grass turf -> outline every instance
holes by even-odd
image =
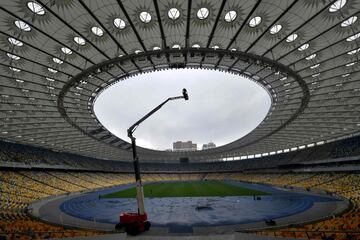
[[[177,182],[155,183],[148,184],[144,185],[144,193],[145,197],[193,197],[216,196],[232,196],[265,195],[269,195],[268,193],[246,188],[233,185],[225,182],[217,181],[190,181],[188,182]],[[100,196],[102,198],[132,198],[136,197],[136,191],[135,187],[134,187]]]

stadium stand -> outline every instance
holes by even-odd
[[[285,0],[279,1],[153,0],[82,1],[68,0],[1,0],[0,13],[0,239],[38,239],[101,235],[101,231],[74,229],[43,222],[30,216],[28,207],[31,203],[48,197],[133,183],[131,143],[114,135],[96,116],[95,103],[104,90],[127,79],[152,72],[185,69],[219,71],[253,81],[267,91],[271,102],[268,112],[259,125],[246,135],[227,144],[211,149],[184,153],[138,148],[140,158],[143,181],[233,180],[328,192],[349,199],[353,205],[351,211],[320,222],[278,229],[270,229],[252,232],[259,235],[313,239],[360,239],[360,116],[360,63],[359,59],[360,21],[360,0]],[[240,100],[229,104],[252,104]],[[226,119],[220,112],[212,112]],[[218,87],[226,88],[222,81]],[[141,100],[146,101],[146,96],[141,95]],[[203,119],[196,119],[204,126]],[[120,108],[121,115],[126,112]]]
[[[244,175],[237,175],[238,180],[261,183],[268,182],[266,183],[277,185],[298,187],[325,190],[329,192],[337,194],[346,198],[350,199],[353,204],[353,209],[340,217],[332,218],[318,223],[310,224],[300,227],[295,227],[273,231],[274,230],[259,232],[257,233],[269,236],[275,236],[290,237],[310,239],[360,239],[360,210],[359,206],[360,202],[360,177],[358,173],[340,173],[336,174],[330,173],[322,173],[320,174],[285,174],[275,175],[271,174],[265,175],[252,174]]]
[[[196,162],[189,164],[147,162],[142,164],[142,172],[175,172],[180,171],[195,172],[204,171],[202,172],[223,171],[242,171],[272,169],[283,169],[287,167],[294,169],[294,165],[298,167],[306,167],[319,165],[326,166],[337,166],[347,164],[357,164],[358,157],[360,154],[360,137],[359,136],[348,139],[341,140],[314,147],[307,148],[291,152],[278,154],[259,158],[222,162],[218,161],[214,162]],[[121,161],[104,160],[81,156],[69,153],[57,152],[50,150],[8,142],[0,141],[0,163],[3,167],[7,166],[40,168],[73,168],[77,170],[102,170],[106,171],[127,172],[132,171],[132,163]]]
[[[90,173],[74,173],[54,171],[45,172],[31,171],[0,171],[1,181],[1,215],[0,228],[1,232],[7,234],[10,239],[16,239],[17,236],[24,236],[22,239],[27,239],[25,236],[45,238],[50,237],[52,238],[66,236],[94,235],[101,233],[93,231],[75,230],[64,229],[64,227],[54,226],[32,219],[26,215],[26,206],[31,202],[47,196],[91,189],[95,189],[100,187],[118,185],[133,182],[131,174],[99,173],[94,172]],[[182,181],[206,179],[215,179],[219,180],[228,179],[259,183],[267,183],[275,185],[288,186],[325,190],[329,192],[335,193],[350,199],[354,205],[353,209],[343,216],[317,223],[306,225],[302,227],[296,227],[274,231],[274,230],[258,232],[257,234],[276,236],[293,237],[298,237],[316,239],[316,236],[321,237],[325,234],[338,237],[344,234],[358,236],[360,223],[360,210],[358,206],[360,202],[360,177],[355,173],[323,174],[294,174],[294,173],[282,174],[208,173],[210,174],[144,174],[144,181],[164,181],[171,180]]]
[[[311,189],[319,189],[339,195],[351,200],[353,206],[352,210],[342,216],[311,224],[283,229],[255,232],[261,235],[290,237],[314,239],[324,239],[324,235],[330,239],[356,239],[360,237],[360,177],[358,173],[353,171],[329,172],[316,172],[317,167],[328,168],[346,165],[354,168],[357,164],[356,156],[359,156],[359,137],[356,138],[335,142],[312,148],[258,159],[212,163],[169,164],[147,163],[142,164],[144,182],[159,181],[181,181],[213,179],[220,180],[236,180],[255,183],[265,183],[273,185]],[[132,167],[130,163],[108,161],[90,158],[17,144],[5,142],[0,142],[1,169],[0,174],[0,235],[6,235],[8,239],[33,239],[54,238],[72,236],[85,236],[103,234],[99,231],[70,229],[60,226],[51,225],[32,218],[27,214],[27,206],[34,201],[50,196],[102,188],[112,186],[133,183]],[[316,169],[312,172],[302,172],[297,168],[289,169],[282,166],[287,157],[291,158],[291,163],[307,163],[308,169]],[[10,166],[5,164],[14,161],[23,165]],[[348,162],[344,157],[353,157]],[[30,163],[32,168],[27,167]]]

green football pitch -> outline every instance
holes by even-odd
[[[145,197],[193,197],[216,196],[235,196],[270,195],[267,193],[251,189],[238,186],[228,183],[220,181],[190,181],[188,182],[176,182],[154,183],[144,185],[144,193]],[[135,187],[134,187],[100,196],[102,198],[132,198],[136,197],[136,191]]]

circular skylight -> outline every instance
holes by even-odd
[[[171,47],[174,49],[180,49],[181,48],[180,45],[176,44],[175,44]]]
[[[81,38],[83,37],[76,36],[75,38],[74,36],[74,40],[77,44],[81,45],[85,45],[85,39]]]
[[[260,16],[257,16],[253,18],[249,21],[249,26],[251,27],[255,27],[259,25],[261,23],[262,19]]]
[[[358,33],[356,34],[351,36],[346,39],[346,41],[350,41],[348,42],[353,41],[360,37],[360,33]]]
[[[201,20],[202,20],[207,18],[209,14],[209,10],[206,8],[200,8],[197,12],[197,17]]]
[[[310,60],[315,58],[316,56],[316,54],[315,53],[305,58],[306,60]]]
[[[62,52],[69,55],[72,54],[72,53],[71,49],[70,49],[66,47],[62,47],[61,50]]]
[[[93,33],[94,34],[98,36],[102,36],[104,33],[102,29],[98,27],[95,26],[91,28],[91,30]]]
[[[308,49],[309,45],[310,44],[305,43],[307,44],[304,44],[298,48],[299,51],[303,51],[307,49]]]
[[[179,18],[180,16],[180,12],[179,10],[175,8],[171,8],[168,12],[168,17],[173,20],[175,20]]]
[[[314,78],[320,76],[320,73],[316,73],[318,74],[313,74],[312,77]]]
[[[125,21],[119,18],[115,18],[113,22],[115,27],[119,29],[123,29],[127,26],[126,25]]]
[[[237,12],[233,10],[230,11],[226,13],[224,18],[226,22],[232,22],[236,19],[237,15]]]
[[[357,16],[353,16],[349,18],[341,23],[341,27],[345,27],[349,26],[355,22],[357,21]]]
[[[200,45],[199,44],[196,44],[192,45],[192,48],[200,48]]]
[[[15,72],[20,72],[21,70],[13,67],[9,67],[9,69]]]
[[[63,61],[57,58],[53,58],[53,62],[54,62],[58,64],[62,64],[63,62]]]
[[[338,0],[332,4],[329,8],[329,12],[335,12],[341,9],[342,8],[343,8],[347,1],[345,0]]]
[[[282,25],[278,24],[276,25],[274,25],[270,30],[270,34],[275,34],[279,32],[282,28]]]
[[[14,38],[10,37],[9,36],[8,40],[10,43],[16,46],[20,46],[19,47],[23,46],[23,43],[20,41]]]
[[[58,71],[54,69],[50,68],[48,68],[48,71],[52,73],[57,73]]]
[[[18,60],[21,58],[19,56],[9,53],[7,53],[7,56],[12,59],[14,60]]]
[[[45,13],[45,12],[42,6],[36,2],[31,1],[27,3],[28,8],[34,13],[38,15],[44,15]]]
[[[141,12],[139,15],[140,20],[144,23],[148,23],[150,22],[152,18],[150,14],[151,13],[145,12]]]
[[[292,42],[296,40],[298,36],[295,32],[294,34],[289,35],[286,39],[286,42]]]
[[[17,20],[14,22],[16,26],[20,29],[24,31],[31,31],[31,27],[26,23],[20,20]]]
[[[105,90],[98,96],[93,108],[100,123],[115,135],[129,142],[126,130],[140,117],[142,113],[146,113],[169,97],[181,95],[182,88],[188,89],[190,101],[179,100],[171,102],[166,105],[140,125],[136,132],[137,144],[143,147],[161,150],[165,150],[172,147],[172,143],[178,140],[191,140],[200,146],[212,140],[217,146],[226,144],[246,135],[259,125],[266,116],[271,106],[271,99],[267,91],[257,83],[241,76],[217,71],[193,69],[175,69],[177,70],[158,71],[132,77],[124,81],[118,82]],[[118,114],[119,109],[127,114]],[[244,102],[251,102],[251,104],[241,104]],[[199,118],[199,124],[194,121]]]
[[[360,48],[347,52],[348,55],[352,55],[356,53],[360,52]]]
[[[316,64],[312,66],[311,65],[310,69],[314,69],[320,66],[320,64]]]

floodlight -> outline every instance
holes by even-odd
[[[187,91],[184,87],[182,91],[183,95],[183,97],[186,101],[187,100],[189,99]]]

